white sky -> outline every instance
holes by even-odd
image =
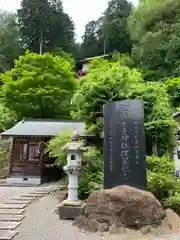
[[[63,0],[63,5],[65,10],[72,18],[76,26],[76,28],[77,40],[80,41],[82,36],[84,32],[84,27],[89,21],[98,19],[102,12],[106,9],[108,0]],[[0,0],[0,8],[4,8],[5,10],[14,11],[20,6],[20,1],[22,0]],[[139,0],[129,0],[131,1],[136,5],[138,1]]]

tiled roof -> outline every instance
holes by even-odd
[[[76,130],[80,135],[84,134],[85,128],[85,127],[84,123],[80,121],[66,120],[50,120],[42,119],[36,120],[25,120],[21,121],[15,125],[15,126],[8,130],[1,133],[2,138],[4,136],[10,137],[17,136],[55,136],[65,130],[69,131],[73,131]]]

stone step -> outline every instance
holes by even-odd
[[[0,207],[0,209],[23,209],[28,205],[26,204],[2,204],[1,202]]]
[[[58,186],[51,189],[54,189],[54,191],[63,189],[64,187],[65,189],[65,185],[60,185],[62,186]]]
[[[64,185],[56,185],[58,186],[44,187],[38,189],[40,189],[53,191],[60,190],[64,188],[66,186]]]
[[[21,222],[17,222],[7,221],[8,222],[4,221],[0,221],[0,230],[14,230],[19,226]]]
[[[10,221],[17,222],[22,221],[24,219],[25,215],[15,215],[9,214],[11,215],[7,214],[0,214],[0,223],[1,221],[5,221],[12,222]]]
[[[21,196],[16,196],[18,197],[13,197],[10,199],[15,200],[21,200],[19,201],[23,200],[21,201],[26,200],[32,201],[36,199],[36,197],[30,196],[23,196],[25,197]]]
[[[38,192],[39,191],[50,191],[54,188],[46,187],[41,187],[43,188],[40,187],[38,188],[37,188],[34,190]]]
[[[3,204],[27,204],[27,205],[31,203],[33,200],[31,200],[25,199],[27,200],[21,199],[18,200],[16,199],[17,200],[11,199],[4,201]]]
[[[52,189],[37,189],[35,192],[36,193],[48,193],[52,192]],[[34,193],[34,192],[33,192],[33,193]]]
[[[9,186],[5,183],[0,183],[0,187],[6,187]]]
[[[23,214],[25,211],[25,209],[0,209],[0,214],[4,214],[2,215],[7,214],[16,215]]]
[[[41,197],[45,194],[37,193],[28,193],[30,194],[25,194],[20,197],[29,197],[27,196],[36,197]]]
[[[37,192],[30,193],[32,194],[38,194],[39,196],[39,194],[43,195],[47,195],[51,193],[47,191],[41,191]]]
[[[14,238],[18,233],[17,231],[2,230],[0,230],[0,240],[10,240]]]

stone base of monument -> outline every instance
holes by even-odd
[[[121,186],[106,190],[101,190],[93,192],[88,198],[85,206],[84,215],[79,216],[74,220],[74,225],[81,229],[83,229],[90,232],[95,231],[108,231],[112,234],[113,233],[125,232],[127,228],[128,229],[133,229],[136,231],[142,231],[143,233],[147,233],[153,228],[157,228],[162,225],[162,223],[166,215],[166,213],[161,204],[155,197],[152,193],[138,189],[128,186]]]
[[[57,210],[59,217],[59,219],[68,220],[73,220],[77,217],[84,214],[85,203],[84,203],[80,201],[71,202],[71,201],[66,200],[64,201],[58,206],[58,210]]]

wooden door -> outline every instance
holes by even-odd
[[[38,176],[41,174],[41,158],[42,152],[40,152],[40,140],[36,139],[38,140],[29,140],[28,143],[27,159],[26,160],[25,170],[26,174]]]
[[[39,151],[39,146],[40,140],[36,139],[15,139],[13,149],[12,155],[12,159],[11,174],[16,175],[38,176],[40,176],[41,172],[41,155],[42,155]]]

